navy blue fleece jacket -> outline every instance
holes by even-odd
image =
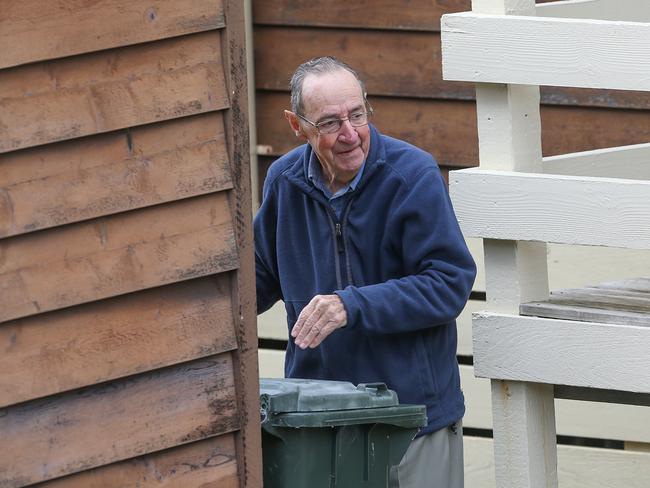
[[[312,150],[309,144],[296,148],[273,163],[264,182],[263,201],[254,223],[255,237],[258,313],[262,313],[280,299],[285,303],[290,331],[303,307],[317,294],[337,294],[343,301],[348,317],[347,326],[332,333],[317,348],[304,350],[296,347],[290,335],[285,362],[285,377],[352,381],[356,384],[382,381],[397,392],[401,403],[426,404],[429,424],[420,434],[431,432],[451,424],[464,415],[464,404],[456,355],[457,337],[455,319],[463,309],[473,285],[476,269],[460,231],[439,168],[431,155],[407,143],[382,135],[372,125],[370,148],[362,178],[338,218],[323,195],[307,178],[307,169]]]

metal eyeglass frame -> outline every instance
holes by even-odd
[[[322,122],[316,123],[311,121],[302,115],[296,112],[296,116],[316,128],[317,132],[321,135],[326,135],[333,134],[339,132],[345,120],[348,120],[352,127],[361,127],[367,125],[370,117],[374,112],[372,107],[366,99],[365,103],[366,107],[365,113],[367,117],[364,123],[356,125],[350,120],[349,116],[344,118],[338,118],[328,119]],[[334,121],[338,121],[339,125],[336,129],[328,132],[322,132],[321,125],[327,122],[331,122]],[[360,113],[359,111],[354,113]]]

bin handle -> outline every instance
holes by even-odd
[[[382,382],[376,382],[374,383],[364,383],[358,384],[357,389],[360,390],[369,390],[374,391],[377,395],[389,390],[386,384]]]
[[[270,407],[270,398],[268,394],[264,394],[260,396],[260,418],[262,425],[267,421]]]

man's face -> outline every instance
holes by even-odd
[[[324,172],[325,178],[334,178],[333,190],[340,188],[355,177],[369,152],[370,138],[370,130],[368,125],[353,128],[346,119],[338,132],[331,134],[319,134],[316,128],[304,122],[291,114],[294,118],[287,116],[296,134],[307,140],[318,157]],[[330,118],[346,118],[352,113],[366,110],[365,100],[359,83],[352,73],[342,69],[334,72],[318,75],[308,75],[303,82],[302,95],[304,112],[303,116],[314,123],[318,123]]]

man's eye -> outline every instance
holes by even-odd
[[[319,122],[319,127],[322,129],[326,129],[324,130],[331,129],[337,127],[338,123],[338,121],[334,119],[332,120],[327,120],[320,123]]]
[[[358,112],[350,115],[350,120],[354,122],[357,121],[361,121],[365,117],[365,113],[363,112]]]

